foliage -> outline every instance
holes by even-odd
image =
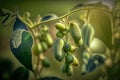
[[[10,79],[11,80],[17,80],[15,79],[20,80],[28,80],[29,78],[29,74],[30,76],[29,70],[26,69],[22,67],[20,67],[16,69],[13,73]]]

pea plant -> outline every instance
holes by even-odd
[[[20,63],[24,65],[24,67],[20,67],[16,69],[11,77],[11,80],[27,80],[29,79],[30,71],[34,73],[35,80],[63,80],[62,78],[54,77],[42,77],[41,74],[42,70],[43,72],[43,68],[47,68],[50,67],[50,60],[43,54],[50,48],[52,48],[52,52],[54,56],[55,59],[59,62],[63,62],[60,69],[63,73],[64,74],[69,77],[73,75],[74,73],[74,67],[82,66],[80,70],[80,75],[83,76],[87,75],[95,71],[96,70],[100,70],[101,72],[100,76],[96,79],[103,80],[119,80],[120,78],[119,74],[120,68],[119,70],[120,62],[120,1],[116,0],[116,2],[113,8],[111,9],[106,5],[101,2],[99,2],[91,4],[80,4],[76,6],[67,13],[64,15],[59,17],[54,14],[50,14],[43,16],[37,15],[36,21],[32,21],[30,18],[31,14],[29,12],[25,12],[21,17],[17,8],[14,13],[8,10],[1,8],[0,11],[0,16],[3,17],[2,23],[4,27],[5,26],[11,22],[13,19],[14,21],[13,29],[12,34],[10,40],[10,48],[13,54]],[[50,22],[54,22],[52,27],[55,27],[57,31],[56,35],[56,39],[53,39],[50,33],[49,23]],[[35,65],[32,62],[32,57],[33,55],[37,57],[37,61]],[[79,60],[75,54],[75,53],[80,54],[78,55],[82,57],[82,62],[81,64]],[[107,22],[99,17],[106,15],[107,15]],[[107,23],[108,28],[107,29],[102,26]],[[89,79],[83,77],[83,80],[92,80],[88,78]],[[107,34],[108,29],[109,29],[111,34]],[[81,50],[80,52],[78,51],[76,52],[77,49]],[[102,37],[98,36],[102,33]],[[100,31],[101,29],[101,33],[99,33]]]

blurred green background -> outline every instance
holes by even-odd
[[[31,13],[31,19],[34,20],[35,20],[35,19],[38,13],[39,14],[42,16],[43,16],[49,13],[53,13],[59,16],[61,16],[68,12],[70,10],[75,6],[78,4],[82,3],[86,3],[86,2],[90,1],[94,2],[98,0],[0,0],[0,8],[4,8],[10,10],[10,11],[14,11],[16,7],[19,9],[19,13],[22,15],[23,13],[27,11]],[[2,27],[1,23],[0,26],[0,58],[5,58],[9,59],[13,62],[14,66],[13,70],[14,69],[15,69],[20,66],[22,65],[19,62],[14,56],[10,50],[9,45],[9,40],[12,33],[12,30],[13,22],[8,25],[9,26],[3,27]],[[50,48],[46,53],[45,55],[48,56],[48,57],[51,61],[51,67],[43,70],[42,75],[43,76],[55,76],[63,78],[65,80],[80,80],[81,76],[80,75],[80,67],[75,68],[75,71],[73,75],[74,76],[68,77],[62,73],[60,69],[62,67],[59,65],[63,64],[58,62],[54,59],[53,55],[50,54],[53,54],[49,52],[52,52]],[[101,0],[103,1],[109,5],[111,8],[114,3],[112,2],[115,0]],[[33,80],[32,75],[32,73],[30,79],[31,80]],[[2,20],[1,16],[0,18],[0,22]],[[55,32],[52,33],[54,34],[53,36],[54,38]]]

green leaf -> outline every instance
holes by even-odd
[[[17,17],[14,24],[13,28],[13,32],[14,31],[18,29],[21,29],[28,30],[25,24]]]
[[[0,16],[5,16],[9,14],[9,11],[5,9],[1,8],[0,9]]]
[[[39,79],[41,80],[63,80],[63,79],[56,77],[52,76],[50,77],[43,77]]]
[[[84,75],[88,73],[93,71],[99,67],[103,64],[104,64],[104,62],[106,58],[104,55],[100,54],[95,54],[91,57],[90,57],[86,66],[86,71],[81,73]]]
[[[7,14],[3,20],[2,19],[2,24],[4,24],[6,20],[9,20],[7,19],[11,16],[10,15],[9,13],[8,16]]]
[[[30,76],[29,70],[26,69],[22,67],[20,67],[16,69],[13,73],[10,80],[28,80],[29,78],[29,74]]]
[[[9,23],[15,19],[15,17],[14,13],[11,12],[5,9],[1,8],[0,9],[0,16],[3,17],[2,21],[1,22],[3,26],[5,26],[9,24]]]
[[[33,40],[32,36],[30,32],[23,29],[18,29],[14,31],[11,37],[10,42],[10,46],[11,50],[16,58],[27,68],[31,70],[32,70],[32,53],[31,49],[33,44]]]
[[[111,25],[112,27],[111,18],[110,19],[109,14],[105,14],[104,11],[97,10],[93,9],[92,11],[91,9],[89,16],[89,20],[90,24],[94,27],[95,32],[95,36],[102,41],[103,41],[103,42],[107,47],[111,49],[112,47],[112,30]]]
[[[4,16],[1,23],[2,23],[3,26],[6,26],[7,25],[15,19],[15,16],[9,14],[5,16]]]

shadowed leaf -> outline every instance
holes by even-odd
[[[19,18],[16,18],[16,20],[13,27],[13,31],[18,30],[16,29],[21,29],[28,30],[26,26],[24,26],[26,25],[22,23]]]
[[[5,9],[1,8],[0,9],[0,16],[5,16],[9,14],[9,11]]]
[[[93,71],[99,67],[103,64],[106,58],[104,55],[100,54],[96,54],[94,55],[90,58],[89,58],[88,62],[85,66],[86,69],[85,72],[82,72],[82,75],[84,75],[88,73]]]
[[[15,19],[15,17],[14,13],[11,12],[5,9],[1,8],[0,9],[0,16],[3,18],[1,22],[3,26],[5,26],[9,24],[9,23]]]
[[[51,77],[53,76],[49,77],[43,77],[39,79],[41,80],[63,80],[63,79],[56,77]]]
[[[29,73],[30,75],[29,70],[26,69],[22,67],[20,67],[16,69],[13,73],[10,80],[28,80],[29,78]]]
[[[5,16],[4,16],[2,21],[2,25],[5,26],[7,25],[15,19],[15,16],[13,16],[9,14]]]
[[[40,20],[43,21],[54,19],[58,17],[54,14],[50,14],[43,16],[44,17]]]

